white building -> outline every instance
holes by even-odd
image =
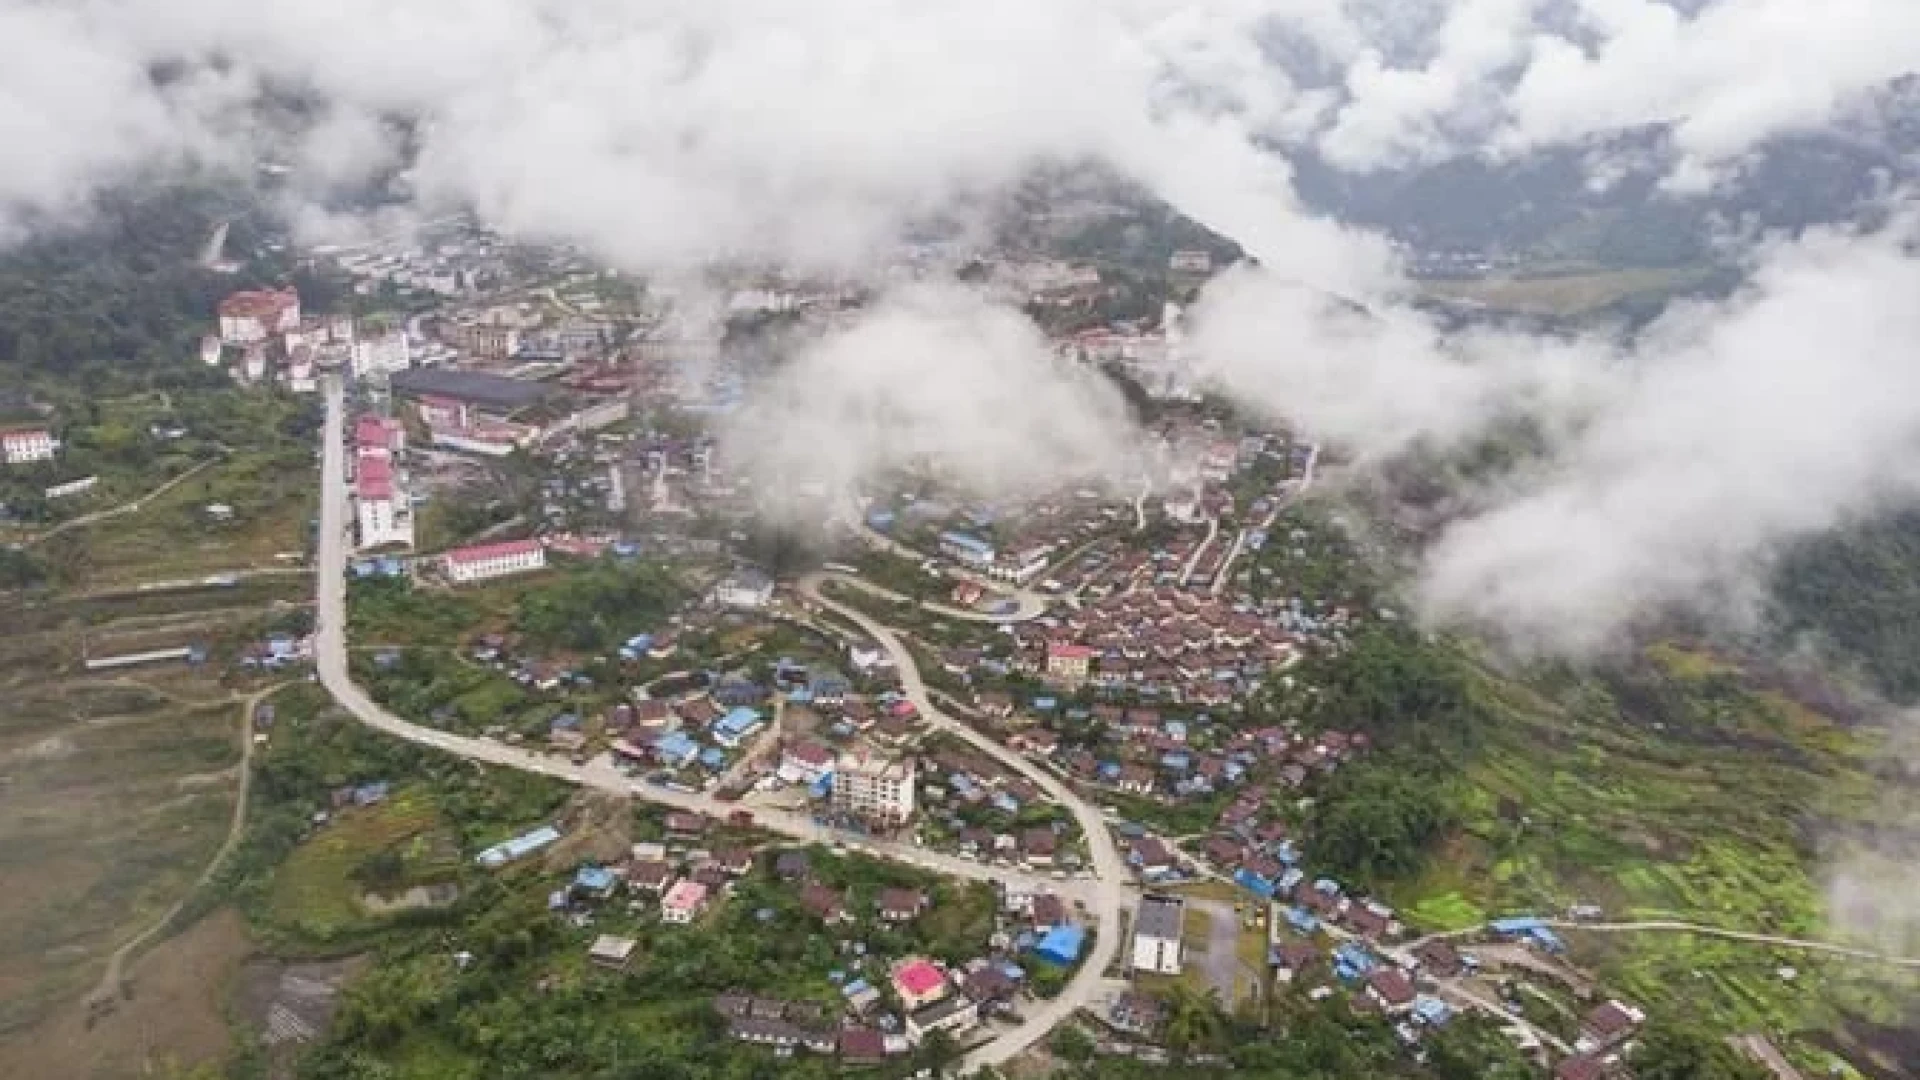
[[[904,822],[914,814],[916,802],[916,764],[912,758],[894,760],[863,752],[842,754],[833,771],[831,802],[836,811],[868,818]]]
[[[1045,572],[1054,549],[1052,544],[1036,545],[1014,553],[1002,552],[986,570],[990,578],[1023,586]]]
[[[260,343],[275,335],[298,329],[301,319],[298,292],[290,287],[282,290],[257,290],[236,292],[225,298],[218,307],[220,338],[225,344],[244,345]]]
[[[20,428],[0,431],[0,460],[9,465],[17,465],[53,459],[59,444],[47,429],[41,428]]]
[[[356,459],[355,499],[360,548],[371,548],[399,545],[412,546],[414,542],[414,515],[406,494],[396,477],[391,459],[384,449],[362,448]]]
[[[1170,975],[1180,975],[1183,961],[1181,941],[1184,911],[1183,901],[1177,897],[1147,896],[1142,900],[1135,919],[1131,965],[1134,970]]]
[[[350,363],[352,372],[356,378],[363,378],[376,373],[393,373],[408,370],[412,365],[412,355],[410,342],[405,331],[395,330],[384,334],[355,341],[350,350]]]
[[[723,579],[715,588],[715,598],[722,606],[745,609],[758,609],[766,607],[772,600],[774,588],[772,580],[766,575],[758,571],[748,569],[739,571]]]
[[[446,553],[442,559],[446,576],[455,583],[467,583],[544,569],[546,565],[544,548],[537,540],[521,540],[457,549]]]

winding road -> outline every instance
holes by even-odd
[[[894,631],[865,613],[826,597],[819,588],[826,580],[847,581],[846,576],[816,573],[802,577],[797,588],[807,599],[857,625],[894,657],[904,693],[933,728],[961,739],[1038,786],[1073,815],[1088,843],[1096,880],[1080,884],[1093,886],[1084,897],[1098,928],[1093,947],[1072,982],[1053,1000],[1037,1002],[1024,1013],[1024,1024],[971,1053],[966,1068],[997,1067],[1015,1057],[1080,1008],[1091,1006],[1100,990],[1103,973],[1119,954],[1121,912],[1127,904],[1128,872],[1099,811],[1050,772],[940,710],[930,696],[910,652]]]
[[[1043,1039],[1057,1024],[1096,999],[1104,972],[1120,952],[1120,916],[1127,900],[1128,874],[1097,810],[1037,765],[947,716],[934,706],[909,650],[892,631],[864,613],[818,594],[818,576],[802,581],[801,590],[815,602],[859,626],[892,654],[905,692],[933,726],[965,740],[1039,786],[1073,813],[1089,843],[1096,877],[1064,880],[978,863],[900,843],[863,837],[822,826],[805,814],[754,807],[755,824],[805,842],[843,844],[856,851],[971,880],[998,881],[1014,889],[1055,892],[1083,906],[1097,922],[1094,943],[1079,972],[1057,998],[1032,1003],[1017,1026],[1004,1030],[966,1057],[967,1070],[1003,1064]],[[722,817],[740,807],[699,794],[633,781],[605,753],[583,765],[532,750],[428,727],[405,720],[382,707],[350,678],[346,632],[347,489],[345,484],[343,391],[338,379],[328,378],[324,390],[327,409],[323,429],[322,492],[317,564],[316,662],[320,682],[338,704],[368,726],[410,742],[483,763],[517,769],[682,810]]]

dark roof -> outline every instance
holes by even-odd
[[[1555,1068],[1554,1077],[1558,1080],[1598,1080],[1604,1073],[1604,1063],[1599,1057],[1582,1054],[1566,1058]]]
[[[517,410],[536,404],[556,394],[556,388],[544,384],[481,372],[434,368],[414,368],[391,374],[390,384],[394,392],[410,396],[437,396],[496,409]]]
[[[841,1031],[839,1039],[839,1051],[842,1056],[850,1059],[865,1061],[879,1060],[885,1056],[884,1038],[880,1032],[870,1028],[850,1027]]]
[[[1368,978],[1368,986],[1378,994],[1383,1001],[1390,1005],[1403,1005],[1414,1000],[1416,989],[1404,973],[1394,968],[1380,968],[1371,973]]]
[[[1143,934],[1167,940],[1179,940],[1182,933],[1183,902],[1176,898],[1149,896],[1141,901],[1135,923],[1136,934]]]

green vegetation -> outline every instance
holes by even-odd
[[[1670,1018],[1655,1017],[1638,1037],[1629,1061],[1638,1080],[1764,1080],[1772,1075],[1766,1068],[1743,1057],[1727,1044],[1707,1033]]]
[[[1845,657],[1857,663],[1884,693],[1900,701],[1920,700],[1920,513],[1893,513],[1824,535],[1795,549],[1782,561],[1775,578],[1776,620],[1783,635],[1813,633],[1839,649]]]
[[[513,626],[534,646],[563,648],[589,653],[610,651],[635,634],[657,630],[662,619],[686,600],[685,592],[664,569],[654,564],[599,562],[528,590],[520,596]]]
[[[392,898],[411,886],[444,883],[459,875],[459,854],[442,825],[432,799],[423,791],[408,791],[373,806],[346,808],[294,850],[276,872],[259,914],[263,921],[306,939],[327,942],[366,928],[372,920],[364,896],[369,893]]]

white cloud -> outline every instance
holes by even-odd
[[[1016,499],[1048,492],[1069,481],[1121,486],[1135,477],[1133,433],[1124,404],[1110,383],[1086,369],[1056,358],[1037,329],[1020,313],[990,304],[972,290],[928,285],[893,293],[854,323],[801,350],[752,393],[749,405],[722,430],[722,450],[754,478],[761,500],[775,510],[813,503],[815,488],[843,498],[895,470],[932,462],[955,487],[983,497]]]

